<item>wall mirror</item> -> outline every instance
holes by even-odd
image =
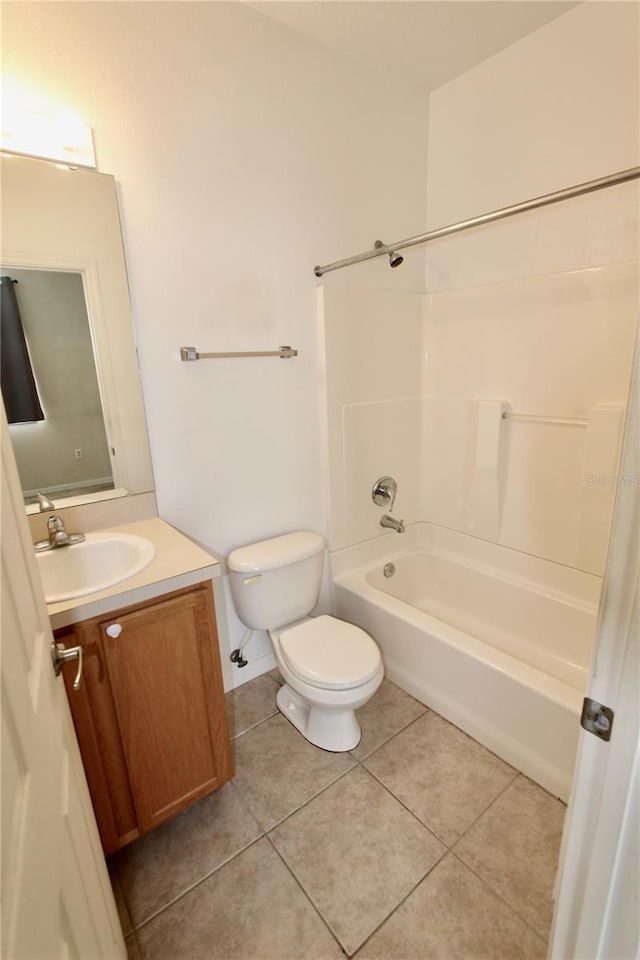
[[[1,172],[3,192],[0,258],[3,304],[3,339],[10,334],[9,319],[21,329],[26,349],[24,361],[11,355],[11,364],[3,364],[3,392],[6,407],[13,406],[10,430],[28,510],[37,490],[46,494],[57,506],[153,490],[153,479],[135,347],[114,177],[80,169],[70,169],[45,161],[3,155]],[[14,384],[22,388],[31,375],[36,413],[25,412],[12,394]],[[18,318],[6,306],[12,298]]]

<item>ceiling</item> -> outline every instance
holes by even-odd
[[[554,0],[251,0],[248,6],[316,40],[352,60],[381,71],[426,93],[437,88],[579,4]]]

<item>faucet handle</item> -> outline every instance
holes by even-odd
[[[372,489],[372,500],[377,505],[392,510],[395,501],[397,490],[397,484],[393,477],[387,476],[383,476],[377,480]]]

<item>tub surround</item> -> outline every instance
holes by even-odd
[[[391,472],[399,484],[394,513],[408,522],[425,521],[601,576],[604,570],[636,323],[640,279],[638,259],[580,270],[534,275],[426,294],[324,287],[319,293],[319,314],[326,366],[326,448],[329,543],[335,551],[378,535],[381,510],[370,501],[369,490],[377,477]],[[389,330],[393,329],[393,349],[389,349]]]

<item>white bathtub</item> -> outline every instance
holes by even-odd
[[[600,578],[427,524],[416,524],[403,536],[390,534],[331,556],[336,615],[365,628],[381,646],[389,678],[554,794],[566,800],[570,791],[579,727],[579,718],[596,628]],[[396,571],[385,578],[383,566],[391,561]]]

